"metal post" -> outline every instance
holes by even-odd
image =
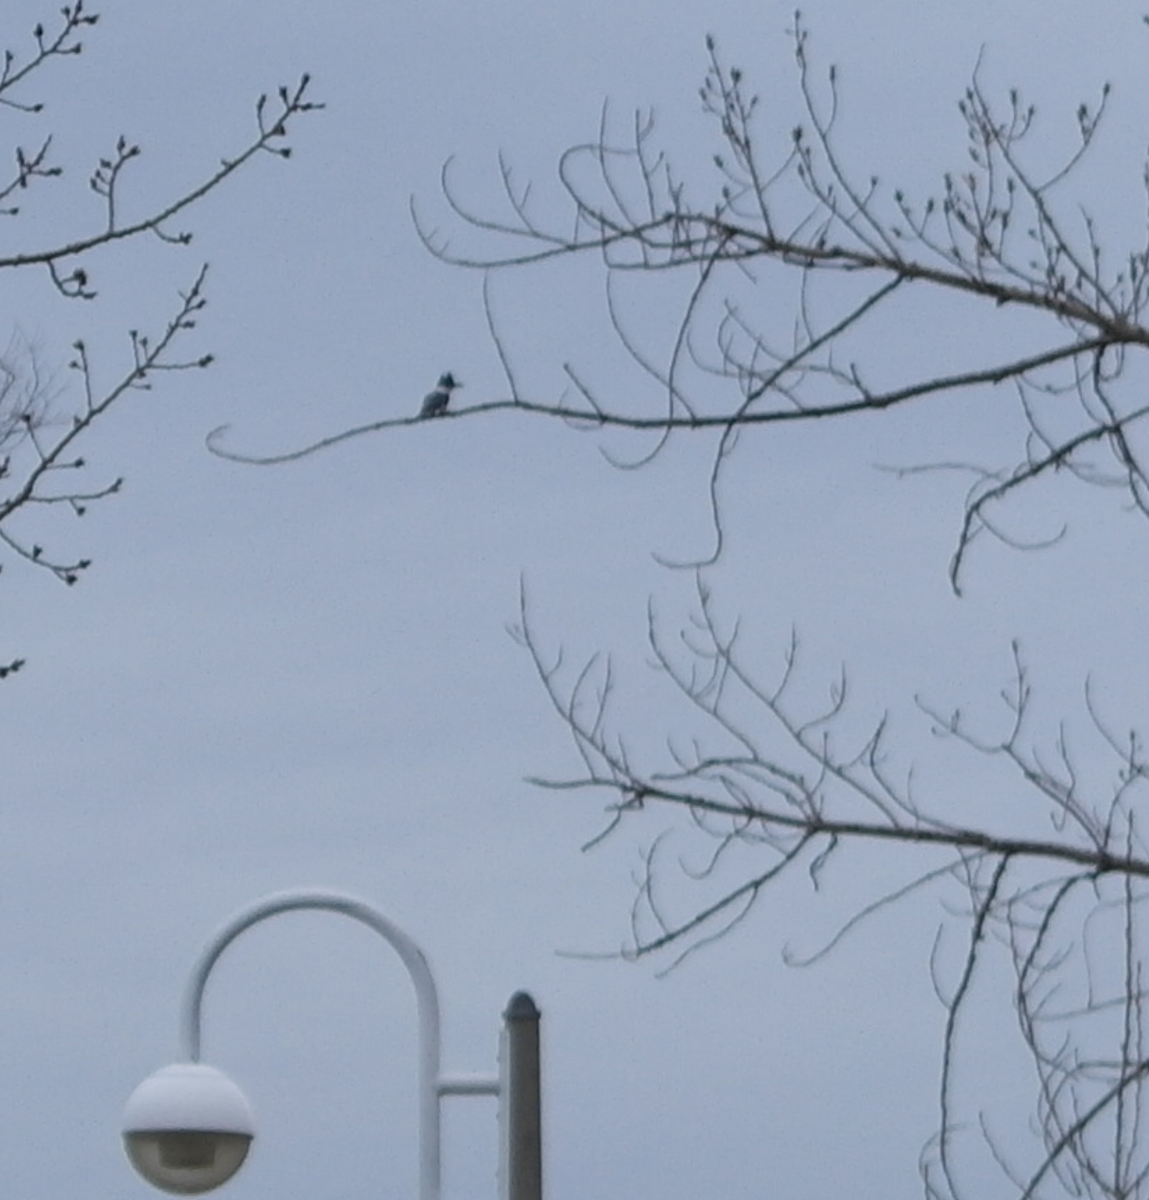
[[[541,1102],[539,1010],[531,996],[525,992],[517,992],[511,997],[504,1015],[503,1087],[501,1096],[503,1135],[503,1176],[505,1200],[542,1200]]]

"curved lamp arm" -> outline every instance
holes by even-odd
[[[415,942],[389,919],[368,904],[343,894],[318,890],[300,890],[273,894],[234,916],[211,938],[191,972],[184,998],[182,1028],[185,1054],[190,1062],[200,1062],[203,997],[211,971],[226,949],[240,934],[263,921],[284,912],[300,910],[330,911],[348,916],[368,926],[385,939],[399,955],[411,977],[416,996],[419,1030],[419,1129],[420,1197],[424,1200],[439,1200],[441,1185],[440,1061],[441,1057],[440,1009],[436,985],[425,955]],[[481,1081],[476,1088],[488,1094],[498,1094],[498,1081]]]

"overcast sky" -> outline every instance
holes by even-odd
[[[538,791],[523,780],[579,767],[525,656],[508,633],[524,582],[540,640],[577,662],[600,649],[619,656],[621,690],[636,735],[686,733],[642,646],[649,596],[671,628],[688,619],[693,580],[665,570],[650,553],[688,555],[707,545],[705,449],[687,445],[647,472],[619,473],[604,460],[592,435],[512,416],[415,427],[275,468],[245,467],[210,457],[203,438],[230,423],[229,446],[269,454],[383,416],[411,413],[444,369],[465,380],[464,403],[506,394],[483,314],[480,278],[435,262],[414,235],[409,200],[449,232],[438,171],[454,155],[460,188],[478,200],[493,194],[500,149],[545,191],[565,146],[594,136],[604,103],[625,123],[636,107],[654,107],[671,154],[703,167],[716,145],[696,96],[714,33],[787,131],[797,118],[786,4],[730,0],[486,5],[109,0],[79,62],[54,63],[29,88],[47,111],[36,119],[0,112],[7,146],[55,133],[72,176],[26,229],[96,220],[83,180],[92,161],[122,133],[145,147],[132,196],[164,195],[243,144],[257,94],[309,72],[326,107],[293,130],[290,162],[265,158],[215,195],[187,222],[197,232],[190,249],[144,244],[92,257],[97,304],[64,303],[41,275],[7,279],[1,317],[56,365],[82,335],[109,379],[128,354],[127,329],[153,326],[208,260],[210,303],[195,345],[216,354],[213,368],[133,398],[94,436],[87,457],[123,494],[77,522],[45,515],[44,540],[95,561],[81,586],[64,589],[46,574],[7,563],[0,579],[4,655],[29,665],[0,686],[6,762],[0,807],[0,1177],[7,1197],[145,1196],[118,1145],[120,1109],[144,1075],[178,1056],[178,1003],[188,970],[212,931],[264,894],[306,884],[348,891],[375,904],[424,946],[444,1004],[445,1068],[493,1071],[500,1014],[512,991],[531,990],[543,1013],[547,1192],[553,1200],[659,1195],[661,1199],[918,1195],[918,1154],[934,1128],[942,1009],[933,998],[927,961],[942,911],[934,899],[873,923],[823,965],[802,972],[783,966],[783,947],[814,948],[866,893],[864,873],[826,901],[801,881],[768,897],[737,933],[660,979],[665,962],[630,964],[572,956],[626,945],[633,879],[660,824],[656,814],[588,854],[579,850],[602,827],[602,797]],[[1107,498],[1086,495],[1063,547],[1025,560],[988,546],[971,565],[971,589],[959,602],[947,591],[963,483],[934,477],[909,483],[873,471],[874,463],[930,457],[933,414],[886,425],[745,441],[727,481],[728,560],[712,576],[721,610],[742,614],[767,674],[797,625],[814,685],[848,661],[857,683],[863,720],[920,693],[942,705],[987,702],[1009,678],[1011,638],[1023,636],[1057,701],[1080,713],[1080,681],[1090,670],[1123,721],[1138,718],[1145,640],[1128,628],[1127,595],[1145,584],[1142,534]],[[249,1164],[230,1186],[234,1198],[411,1196],[415,1190],[414,1003],[393,953],[365,930],[322,914],[285,916],[247,935],[222,962],[208,998],[204,1056],[242,1082],[258,1113],[259,1136]],[[944,168],[962,163],[956,101],[984,45],[983,75],[993,88],[1019,83],[1069,129],[1077,101],[1115,82],[1109,158],[1133,157],[1146,130],[1148,36],[1134,5],[1035,1],[814,0],[806,6],[816,63],[841,67],[853,159],[924,187]],[[594,365],[603,388],[617,351],[593,266],[496,280],[496,310],[530,389],[540,400],[558,394],[565,360]],[[495,1117],[487,1101],[461,1100],[450,1110],[445,1151],[448,1200],[494,1195]],[[52,6],[9,0],[3,43],[22,53]],[[973,446],[999,416],[993,399],[946,418]],[[983,1060],[969,1064],[991,1077],[1008,1035],[1008,1013],[986,1016]],[[1118,178],[1117,216],[1143,213],[1136,168]],[[1007,1058],[993,1089],[1008,1096],[1017,1073]]]

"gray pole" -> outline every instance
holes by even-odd
[[[503,1096],[505,1200],[542,1200],[541,1106],[539,1010],[529,993],[519,991],[512,996],[504,1013],[505,1031],[504,1091]]]

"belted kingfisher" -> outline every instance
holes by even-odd
[[[420,417],[432,417],[439,416],[446,412],[453,389],[463,386],[448,372],[441,375],[434,390],[426,395],[423,401],[420,413]]]

